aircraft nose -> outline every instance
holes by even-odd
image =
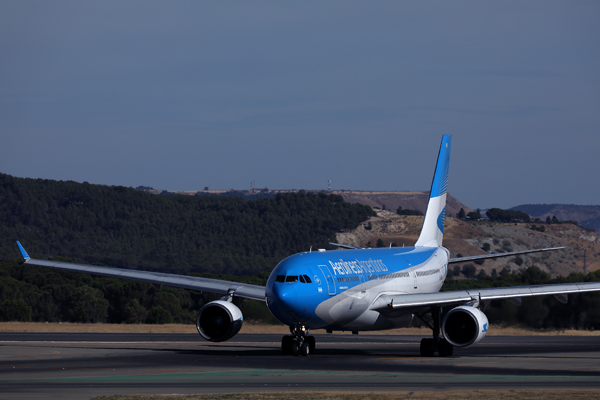
[[[295,285],[291,284],[284,284],[280,285],[277,285],[275,292],[276,297],[278,302],[279,302],[287,308],[293,309],[297,302],[297,295]]]
[[[269,307],[276,317],[283,322],[297,319],[296,317],[298,304],[297,303],[297,292],[294,284],[281,283],[274,285],[271,298],[270,298],[268,303]]]

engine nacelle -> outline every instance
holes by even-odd
[[[199,334],[208,341],[219,342],[225,341],[231,338],[239,332],[243,323],[243,318],[241,310],[231,302],[221,300],[217,300],[209,303],[203,306],[198,313],[196,324]]]
[[[476,344],[484,338],[488,329],[488,320],[485,314],[478,309],[470,306],[461,306],[453,309],[447,313],[442,323],[442,330],[444,337],[448,342],[457,347],[467,347]]]

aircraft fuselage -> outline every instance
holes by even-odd
[[[448,250],[442,247],[393,247],[368,249],[321,251],[299,253],[289,257],[280,262],[271,274],[266,286],[266,298],[269,309],[278,320],[289,326],[301,325],[313,329],[342,330],[358,331],[388,329],[405,326],[411,321],[412,315],[406,313],[383,315],[379,312],[369,310],[369,306],[382,294],[400,294],[429,293],[439,291],[446,277],[449,254]]]

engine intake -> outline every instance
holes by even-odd
[[[484,338],[488,329],[488,320],[485,314],[478,309],[470,306],[461,306],[453,309],[447,313],[442,323],[442,333],[448,342],[457,347],[467,347],[476,344]]]
[[[198,313],[196,324],[199,334],[205,339],[209,341],[218,342],[226,341],[238,333],[242,326],[243,322],[243,318],[241,310],[231,302],[221,300],[217,300],[209,303],[203,306]]]

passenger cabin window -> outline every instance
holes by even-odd
[[[276,278],[275,282],[281,282],[281,283],[285,282],[285,276],[283,275],[277,275]]]
[[[298,282],[298,276],[292,276],[288,275],[285,280],[287,283],[291,283]]]

